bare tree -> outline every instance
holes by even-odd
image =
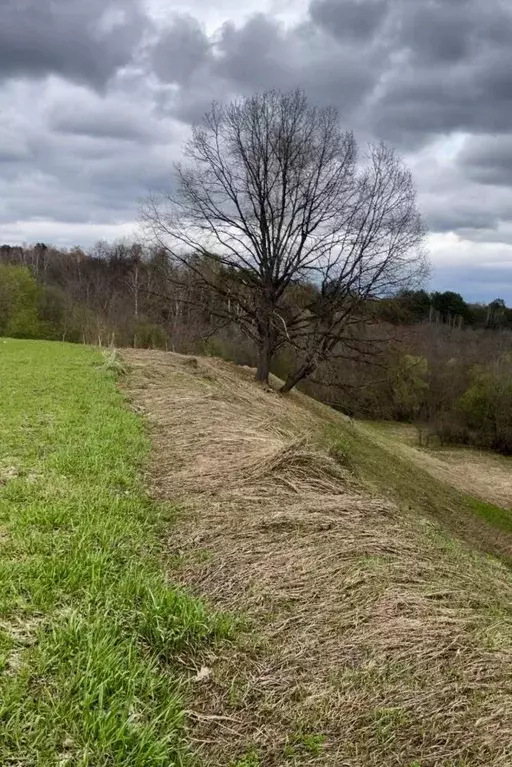
[[[369,146],[366,163],[360,165],[353,133],[341,130],[336,109],[311,107],[300,90],[284,94],[270,91],[223,106],[214,104],[186,146],[187,163],[176,165],[177,191],[149,200],[143,209],[143,219],[154,240],[175,260],[185,265],[220,299],[216,310],[232,319],[256,342],[259,351],[257,378],[267,382],[272,358],[283,345],[295,350],[296,366],[282,389],[286,391],[312,373],[321,361],[340,351],[340,343],[355,344],[352,326],[371,320],[365,307],[370,298],[401,290],[422,273],[426,261],[420,248],[425,232],[416,207],[412,177],[392,150],[381,144]]]

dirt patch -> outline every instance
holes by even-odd
[[[6,484],[10,481],[18,477],[20,472],[18,468],[14,466],[4,466],[0,465],[0,487]]]
[[[321,426],[322,412],[306,406],[298,395],[286,399],[253,383],[250,372],[215,360],[197,358],[194,364],[182,356],[156,352],[128,351],[123,354],[131,370],[127,386],[135,405],[147,418],[154,445],[151,475],[155,495],[182,503],[182,520],[169,532],[168,555],[182,564],[171,574],[218,607],[243,615],[251,630],[241,630],[239,641],[203,661],[190,714],[192,738],[206,764],[270,767],[319,764],[346,767],[506,767],[512,763],[512,645],[512,579],[502,564],[473,553],[443,536],[433,524],[404,517],[393,504],[368,494],[344,467],[314,447],[314,434]]]

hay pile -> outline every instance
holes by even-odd
[[[147,416],[154,442],[152,481],[157,496],[179,500],[185,512],[168,539],[169,554],[181,556],[180,579],[218,607],[246,615],[251,625],[235,645],[204,661],[211,671],[195,683],[192,735],[206,764],[270,767],[317,764],[350,767],[511,767],[512,755],[512,576],[503,564],[472,552],[449,538],[430,522],[406,518],[389,502],[371,496],[355,482],[348,470],[314,446],[322,419],[297,396],[285,399],[254,384],[249,373],[217,360],[188,358],[159,352],[126,351],[124,355],[132,370],[129,387],[136,404]]]

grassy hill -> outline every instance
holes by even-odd
[[[286,399],[253,383],[252,372],[212,359],[191,359],[159,352],[126,352],[130,395],[147,420],[154,447],[150,477],[156,497],[177,499],[183,511],[169,535],[168,548],[174,576],[218,608],[244,615],[249,627],[233,647],[212,656],[194,707],[201,712],[191,733],[206,764],[215,765],[325,765],[427,767],[505,766],[512,762],[512,695],[508,682],[512,669],[512,578],[507,563],[512,541],[507,511],[476,500],[433,475],[370,427],[358,424],[297,393]]]
[[[254,383],[251,372],[214,359],[188,358],[162,352],[124,351],[122,363],[91,348],[54,343],[5,340],[0,345],[0,764],[15,765],[281,767],[320,765],[358,767],[508,767],[512,762],[512,619],[511,528],[505,493],[486,496],[434,468],[430,458],[380,429],[355,423],[296,392],[286,399]]]

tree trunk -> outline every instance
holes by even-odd
[[[270,369],[270,357],[271,359],[270,346],[267,338],[262,343],[259,350],[258,363],[255,377],[257,381],[268,384]]]
[[[280,393],[285,394],[292,390],[299,382],[310,375],[315,370],[316,366],[314,363],[305,363],[295,371],[289,375],[280,390]]]

